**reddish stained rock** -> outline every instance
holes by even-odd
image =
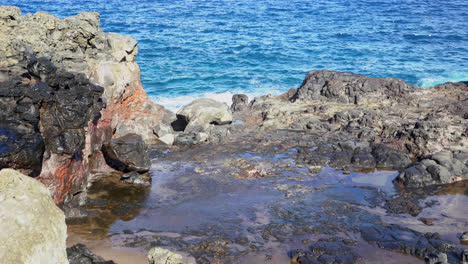
[[[80,160],[71,159],[66,155],[62,155],[52,154],[51,157],[43,162],[43,169],[40,176],[36,178],[47,186],[51,193],[54,201],[58,205],[62,205],[67,200],[67,196],[81,191],[86,186],[85,177],[87,170],[87,162]]]

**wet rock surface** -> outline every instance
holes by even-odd
[[[326,263],[363,263],[361,257],[351,249],[353,245],[357,245],[356,241],[338,238],[330,238],[328,239],[320,239],[315,243],[311,245],[309,250],[305,251],[304,250],[294,251],[290,253],[291,257],[291,263],[305,264]]]
[[[233,136],[223,142],[199,144],[190,148],[161,146],[152,150],[153,164],[150,173],[153,182],[150,191],[143,196],[140,203],[116,205],[110,215],[119,212],[120,216],[105,217],[115,220],[95,225],[104,215],[99,213],[89,219],[88,224],[75,226],[81,229],[91,223],[98,237],[109,237],[115,246],[148,250],[154,247],[166,248],[194,256],[197,263],[284,263],[292,261],[299,263],[321,263],[325,261],[332,263],[380,263],[384,254],[391,263],[416,263],[419,259],[443,253],[450,259],[460,261],[462,250],[455,233],[429,234],[419,217],[427,217],[426,210],[431,210],[431,203],[421,203],[425,198],[438,192],[438,188],[418,193],[408,193],[391,182],[398,175],[398,171],[375,170],[355,171],[345,174],[340,170],[325,165],[318,170],[304,166],[302,149],[307,145],[310,150],[321,144],[317,137],[308,133],[277,131],[267,136],[254,130],[246,136],[246,127],[233,127]],[[450,215],[438,215],[431,228],[439,231],[444,225],[444,219],[455,218]],[[262,177],[246,177],[246,169],[262,168]],[[373,147],[368,144],[351,144],[354,149],[362,149],[371,154]],[[417,231],[404,226],[404,222],[413,220],[419,223]],[[394,224],[385,218],[387,214],[400,220],[399,224]],[[468,225],[466,221],[460,221],[460,226]],[[345,149],[345,144],[335,143]],[[97,190],[104,191],[102,184]],[[237,128],[243,132],[236,134]],[[457,204],[463,207],[463,202]]]
[[[136,134],[127,134],[117,138],[115,138],[103,144],[103,149],[104,155],[108,164],[112,167],[120,171],[128,172],[130,171],[134,171],[142,173],[147,172],[150,168],[151,164],[146,145],[143,141],[141,136]]]
[[[462,180],[468,180],[468,152],[464,151],[456,151],[452,152],[446,151],[442,151],[425,158],[420,161],[413,164],[404,170],[398,177],[396,181],[408,187],[421,187],[431,185],[441,185],[451,183]]]
[[[448,85],[440,90],[433,88],[422,91],[396,80],[369,80],[362,76],[348,76],[351,81],[344,81],[338,76],[318,98],[306,97],[290,102],[295,90],[278,97],[266,96],[254,99],[247,108],[234,112],[233,120],[241,120],[230,125],[230,133],[217,142],[199,143],[195,146],[179,145],[153,150],[152,189],[143,207],[149,210],[126,223],[119,222],[111,227],[113,243],[127,247],[150,249],[155,246],[169,248],[192,255],[198,263],[331,263],[381,263],[384,255],[386,263],[411,263],[419,261],[457,263],[462,261],[463,248],[453,227],[463,228],[468,225],[464,218],[468,213],[463,205],[467,200],[467,189],[462,177],[448,186],[428,184],[415,189],[394,180],[402,171],[433,155],[451,171],[460,170],[461,164],[436,152],[442,148],[451,153],[462,153],[466,140],[466,124],[461,115],[454,115],[443,108],[437,101],[454,102],[466,97],[465,84]],[[373,83],[369,95],[353,86],[353,82]],[[356,105],[344,89],[359,90],[357,94],[364,95]],[[200,141],[199,134],[186,134],[189,142]],[[437,115],[429,114],[430,109],[438,109]],[[131,228],[137,224],[141,229]],[[329,92],[336,88],[336,94]]]
[[[79,243],[74,245],[69,248],[67,248],[67,257],[70,264],[114,264],[114,262],[112,261],[107,261],[91,252],[85,245]]]

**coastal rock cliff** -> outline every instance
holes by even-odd
[[[93,174],[112,170],[107,164],[101,151],[103,144],[115,137],[119,137],[131,133],[140,135],[146,144],[157,143],[157,137],[153,132],[154,127],[164,118],[169,121],[176,116],[150,101],[141,85],[139,68],[135,60],[138,50],[136,41],[130,37],[109,33],[104,33],[99,26],[100,20],[99,14],[94,12],[84,13],[61,19],[44,12],[22,15],[18,7],[1,6],[0,11],[0,97],[2,146],[0,156],[0,167],[13,167],[39,179],[48,186],[56,203],[61,205],[69,203],[74,199],[80,204],[88,180]]]

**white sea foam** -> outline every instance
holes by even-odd
[[[268,94],[278,95],[287,91],[273,90],[261,92],[259,91],[249,92],[239,91],[231,92],[217,93],[209,92],[197,95],[187,95],[171,97],[157,96],[153,96],[149,95],[150,99],[154,102],[161,105],[170,110],[176,112],[184,106],[188,104],[196,99],[203,98],[210,98],[220,102],[223,102],[230,106],[232,103],[232,96],[235,94],[246,94],[249,98],[251,100],[256,97]]]
[[[454,73],[447,76],[432,77],[424,78],[418,81],[417,85],[421,87],[428,87],[448,82],[468,81],[468,73]]]

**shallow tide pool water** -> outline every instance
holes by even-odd
[[[211,159],[187,158],[190,154],[169,151],[159,155],[153,162],[151,170],[152,186],[145,189],[117,182],[119,176],[110,176],[93,184],[90,190],[90,199],[87,209],[90,216],[83,222],[69,225],[69,243],[86,242],[97,253],[124,263],[140,263],[147,251],[153,247],[162,247],[196,257],[202,264],[205,259],[212,263],[290,263],[290,251],[297,249],[306,249],[317,239],[338,236],[356,241],[355,251],[363,257],[366,263],[381,263],[383,257],[387,263],[421,263],[415,257],[378,248],[375,244],[366,242],[359,233],[362,224],[371,223],[396,224],[421,232],[439,232],[443,238],[461,247],[458,241],[459,232],[468,228],[466,205],[468,201],[467,183],[463,182],[442,188],[437,192],[419,200],[423,209],[417,216],[389,213],[384,204],[400,193],[392,181],[397,175],[396,171],[378,170],[345,174],[339,170],[326,167],[314,174],[305,168],[297,167],[292,157],[297,153],[291,149],[278,154],[271,155],[254,150],[232,155],[216,154]],[[259,164],[269,169],[265,177],[254,179],[240,179],[235,177],[239,166],[246,163]],[[431,227],[421,221],[421,217],[437,218]],[[118,259],[122,252],[130,252],[130,260]]]

